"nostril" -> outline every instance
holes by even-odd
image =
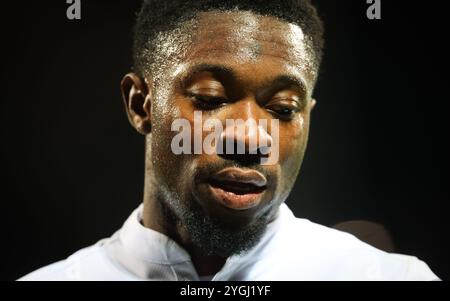
[[[234,161],[244,166],[258,165],[262,163],[262,158],[268,158],[270,148],[267,147],[257,148],[256,151],[250,152],[247,147],[243,152],[238,151],[237,142],[232,150],[228,149],[228,151],[225,150],[223,153],[219,153],[220,157],[226,160]]]
[[[260,156],[268,156],[270,153],[271,149],[271,145],[267,145],[269,146],[263,146],[258,148],[258,152],[262,155]]]
[[[256,154],[241,154],[243,155],[237,154],[230,155],[226,154],[222,154],[224,155],[220,155],[223,159],[236,162],[243,166],[250,166],[257,165],[261,164],[261,159],[262,157]]]
[[[255,120],[251,119],[243,123],[231,125],[227,125],[224,131],[221,132],[220,139],[220,143],[216,144],[216,153],[224,159],[238,162],[245,165],[260,164],[264,163],[262,159],[268,158],[273,144],[271,135],[266,131],[266,126],[257,124]]]

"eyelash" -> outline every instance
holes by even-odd
[[[225,105],[229,101],[225,97],[205,96],[207,95],[195,94],[191,93],[187,95],[191,98],[195,106],[203,110],[213,110]],[[266,109],[279,117],[283,120],[292,120],[295,114],[301,110],[298,108],[293,108],[285,105],[279,104],[277,105],[270,106]]]
[[[290,108],[286,106],[278,106],[278,105],[268,109],[270,111],[277,115],[281,119],[285,120],[289,120],[293,119],[294,115],[299,111],[297,108]]]
[[[197,94],[189,94],[189,96],[197,107],[207,110],[211,110],[216,109],[224,105],[227,101],[227,99],[223,97],[218,97],[201,95]]]

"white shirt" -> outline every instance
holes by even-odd
[[[246,253],[229,257],[221,270],[213,276],[211,280],[250,280],[254,281],[291,280],[439,280],[424,262],[412,256],[386,253],[371,246],[346,233],[313,223],[305,219],[296,218],[288,207],[284,203],[280,208],[276,219],[268,225],[264,235],[255,247]],[[175,242],[165,235],[144,227],[141,222],[143,205],[141,205],[131,215],[120,230],[111,237],[100,241],[94,245],[80,250],[66,259],[37,270],[18,280],[200,280],[187,252]]]

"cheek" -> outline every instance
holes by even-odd
[[[308,137],[309,120],[302,115],[300,115],[297,119],[291,122],[287,123],[280,124],[279,139],[280,163],[284,165],[287,164],[293,164],[303,157],[304,150],[305,150]]]
[[[172,131],[172,125],[175,120],[180,119],[188,120],[191,125],[191,129],[194,130],[194,123],[192,111],[186,104],[186,100],[174,98],[170,103],[165,105],[163,110],[159,106],[155,106],[152,112],[153,123],[152,130],[152,162],[155,175],[160,184],[167,187],[172,191],[176,191],[180,196],[186,190],[185,187],[189,186],[193,171],[192,165],[195,163],[195,156],[187,154],[176,154],[172,151],[171,144],[174,138],[181,131]]]
[[[280,151],[281,183],[283,190],[290,190],[295,182],[296,179],[303,161],[304,155],[306,148],[308,137],[309,121],[308,117],[301,116],[297,121],[280,127],[280,139],[279,143]]]
[[[173,121],[178,118],[179,114],[178,110],[160,110],[160,107],[154,106],[152,112],[152,119],[151,156],[152,166],[157,180],[162,184],[171,186],[174,184],[170,182],[174,179],[173,175],[176,170],[177,174],[180,172],[180,162],[184,156],[178,156],[173,153],[171,149],[171,142],[173,138],[177,133],[170,130]]]

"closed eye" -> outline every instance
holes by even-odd
[[[189,97],[192,101],[195,106],[201,109],[206,110],[211,110],[216,109],[226,104],[228,100],[225,97],[211,96],[199,94],[189,93],[188,95]]]
[[[276,102],[278,103],[273,103],[266,106],[266,109],[270,112],[271,112],[283,120],[291,120],[296,116],[294,115],[300,111],[300,110],[299,106],[295,104],[293,103],[295,102]]]

